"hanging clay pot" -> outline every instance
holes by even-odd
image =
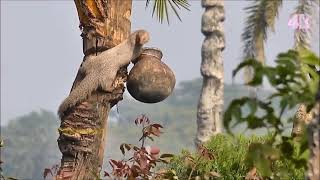
[[[175,77],[172,71],[166,64],[161,61],[162,56],[162,52],[158,49],[154,48],[145,48],[142,53],[138,58],[133,61],[134,65],[129,74],[127,85],[128,92],[137,100],[146,103],[155,103],[159,102],[163,100],[169,96],[173,90],[175,85]]]

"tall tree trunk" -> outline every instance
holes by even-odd
[[[279,9],[282,4],[282,0],[271,1],[269,0],[261,0],[257,1],[253,1],[251,6],[244,8],[248,15],[245,24],[244,31],[241,36],[244,43],[243,52],[243,60],[251,59],[255,59],[264,65],[266,60],[265,57],[264,42],[267,37],[267,33],[270,29],[274,32],[274,27],[275,21],[278,15]],[[252,80],[254,73],[252,67],[246,67],[244,73],[244,80],[247,85]],[[253,98],[257,97],[257,90],[260,87],[252,87],[248,86],[249,96]]]
[[[254,40],[254,57],[250,57],[250,58],[254,58],[263,64],[265,64],[265,59],[264,42],[264,34],[260,32]],[[246,83],[248,83],[252,81],[253,75],[253,69],[250,67],[246,68],[245,67],[245,72],[244,79]],[[255,97],[257,96],[257,93],[256,93],[259,88],[260,87],[254,87],[248,86],[249,96],[254,98]]]
[[[320,85],[318,88],[318,92],[316,97],[317,103],[312,111],[313,119],[308,125],[307,132],[309,145],[310,155],[308,162],[308,166],[307,177],[308,180],[319,180],[320,178]],[[320,71],[318,73],[320,76]]]
[[[319,113],[315,118],[308,126],[308,139],[309,143],[310,155],[308,162],[308,166],[307,179],[310,180],[319,180],[320,178],[320,118]]]
[[[59,130],[60,135],[58,139],[59,148],[62,154],[61,166],[55,179],[78,179],[89,180],[98,178],[102,167],[105,143],[106,123],[110,109],[121,99],[124,91],[124,83],[127,77],[127,70],[124,66],[117,73],[114,83],[115,89],[110,93],[100,90],[95,91],[83,102],[78,104],[67,111],[61,119],[61,124]],[[82,31],[83,45],[83,51],[85,55],[84,62],[87,55],[98,54],[103,51],[113,47],[117,45],[129,36],[131,27],[130,17],[132,4],[132,0],[94,0],[75,0],[76,5],[80,21],[80,26]],[[73,89],[84,78],[78,73],[72,87]]]
[[[291,135],[297,140],[299,140],[300,139],[302,134],[303,134],[303,130],[306,124],[307,124],[311,121],[312,117],[311,113],[306,112],[307,108],[304,104],[300,104],[295,115],[293,122],[293,126]],[[312,28],[308,29],[296,28],[295,32],[294,33],[294,48],[295,50],[306,49],[311,49],[311,45],[310,44],[312,36],[311,30]],[[311,25],[311,27],[313,26],[315,10],[316,4],[313,2],[309,0],[299,0],[298,5],[295,11],[296,16],[297,15],[305,15],[309,17],[309,20],[308,20]],[[304,21],[299,23],[303,25]]]
[[[225,18],[224,11],[224,0],[202,0],[202,5],[205,11],[202,17],[202,25],[201,30],[205,37],[202,47],[202,54],[201,73],[203,77],[203,85],[198,105],[197,118],[197,133],[195,141],[196,147],[207,141],[214,135],[222,131],[222,118],[224,98],[224,74],[222,52],[225,46],[224,32],[223,23]]]
[[[301,104],[299,105],[294,117],[292,130],[291,134],[295,139],[296,140],[300,140],[304,132],[303,132],[305,125],[309,124],[313,117],[312,118],[312,114],[307,112],[307,107],[303,104]]]

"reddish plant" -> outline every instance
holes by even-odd
[[[159,137],[162,132],[160,131],[163,127],[159,124],[151,123],[150,119],[143,114],[134,121],[136,125],[142,127],[142,132],[141,130],[142,135],[139,140],[141,143],[140,147],[130,144],[124,143],[120,145],[120,149],[123,155],[130,151],[132,155],[129,159],[115,160],[111,159],[109,162],[112,169],[110,173],[105,171],[104,176],[107,177],[119,178],[134,179],[138,178],[145,179],[149,179],[153,178],[154,179],[161,176],[162,174],[166,174],[166,172],[154,172],[153,170],[157,165],[157,163],[168,163],[174,155],[170,154],[164,154],[160,155],[160,149],[155,146],[145,146],[146,139],[149,139],[153,141],[153,137]]]
[[[43,178],[45,179],[50,176],[53,177],[56,175],[59,168],[59,166],[60,165],[56,164],[54,165],[50,168],[45,168],[43,172]]]

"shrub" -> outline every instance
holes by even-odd
[[[191,153],[187,151],[183,151],[180,155],[176,156],[173,161],[169,164],[169,168],[176,171],[177,176],[181,179],[194,179],[194,177],[199,176],[203,177],[204,175],[209,173],[214,174],[216,178],[229,179],[243,179],[247,176],[248,172],[252,170],[253,166],[250,157],[254,154],[250,154],[250,144],[263,143],[271,139],[271,136],[258,137],[256,136],[247,137],[243,136],[217,135],[210,140],[205,146],[208,151],[212,154],[213,158],[203,158],[203,156],[198,153]],[[276,160],[271,166],[274,173],[282,177],[288,176],[285,179],[304,179],[304,168],[302,167],[298,169],[288,160]],[[297,151],[298,149],[293,150]]]

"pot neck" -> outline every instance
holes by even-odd
[[[136,59],[132,61],[134,64],[138,62],[141,58],[146,57],[153,57],[158,60],[161,61],[161,59],[163,56],[163,55],[160,49],[156,48],[144,48],[140,56],[136,58]]]

